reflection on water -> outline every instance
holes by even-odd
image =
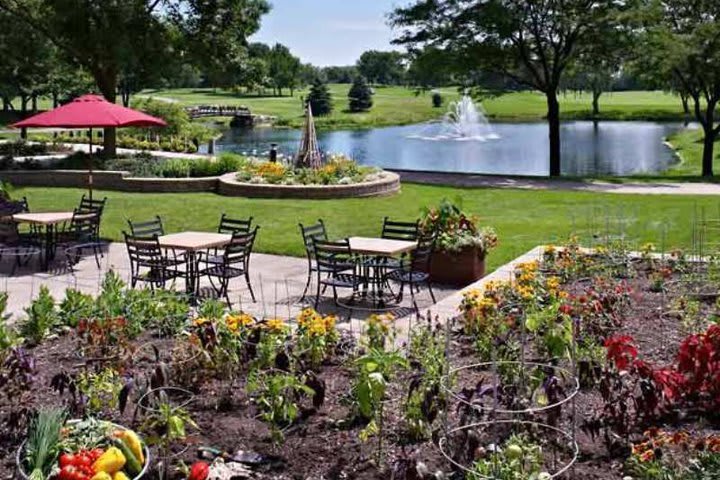
[[[361,163],[392,169],[543,176],[548,174],[548,131],[546,123],[493,123],[492,128],[499,138],[483,141],[433,140],[418,138],[432,136],[432,129],[441,126],[428,124],[360,130],[318,132],[318,140],[323,151],[349,154]],[[664,137],[682,127],[678,124],[647,122],[600,122],[579,121],[563,123],[561,128],[562,170],[564,175],[626,175],[638,173],[652,173],[664,170],[674,161],[674,154],[663,142]],[[241,152],[259,155],[265,154],[272,143],[277,143],[281,152],[292,155],[296,150],[301,135],[298,130],[262,128],[251,130],[230,129],[218,142],[218,150]]]

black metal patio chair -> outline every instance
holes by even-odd
[[[322,219],[319,219],[317,223],[306,226],[300,223],[299,226],[303,240],[303,244],[305,249],[308,266],[307,281],[300,300],[301,303],[306,297],[313,278],[313,274],[317,272],[317,266],[315,261],[314,242],[315,239],[326,241],[328,240],[328,234],[324,223]]]
[[[164,225],[160,216],[156,215],[153,219],[139,222],[126,219],[132,235],[138,237],[147,237],[157,236],[159,237],[165,235]],[[187,258],[184,252],[179,252],[171,248],[166,249],[171,254],[165,255],[168,262],[175,264],[177,266],[185,264],[187,262]]]
[[[415,291],[419,292],[419,286],[426,286],[434,304],[436,301],[430,280],[429,269],[434,247],[434,237],[430,236],[421,236],[418,240],[417,248],[411,252],[409,262],[395,269],[388,272],[385,277],[388,280],[399,283],[400,287],[397,298],[398,302],[402,301],[404,289],[406,285],[409,287],[412,303],[416,310],[418,309],[415,297]]]
[[[250,261],[252,251],[259,227],[257,226],[248,233],[234,233],[230,242],[225,246],[219,262],[217,257],[213,257],[210,262],[207,255],[200,257],[200,265],[204,264],[205,268],[200,268],[199,275],[208,277],[212,286],[218,295],[225,298],[229,308],[233,307],[228,294],[230,279],[244,277],[253,302],[256,302],[250,279]],[[213,279],[217,280],[217,286]]]
[[[333,289],[333,299],[336,305],[338,304],[338,288],[352,289],[354,294],[364,283],[364,279],[358,272],[358,265],[355,256],[352,252],[348,239],[336,242],[332,242],[315,238],[313,242],[314,254],[317,276],[317,289],[314,307],[318,308],[322,289],[329,287]]]
[[[251,231],[253,218],[252,216],[246,219],[234,219],[229,217],[223,212],[218,227],[218,233],[232,234],[239,233],[247,234]]]
[[[161,236],[165,234],[163,223],[160,216],[155,216],[153,219],[139,222],[128,219],[127,222],[133,236],[142,237],[150,237],[154,235]]]
[[[34,256],[39,258],[42,251],[37,237],[28,233],[23,233],[19,231],[17,223],[11,220],[0,221],[0,262],[4,257],[11,258],[13,263],[10,275],[13,275],[18,267],[27,265]]]
[[[98,212],[101,216],[107,203],[107,197],[103,197],[102,199],[95,199],[87,197],[83,194],[80,201],[79,205],[76,209],[81,213],[87,213]]]
[[[150,285],[151,289],[158,288],[165,288],[167,282],[184,276],[184,272],[178,269],[177,265],[173,262],[168,261],[164,252],[159,243],[157,234],[149,237],[142,237],[133,235],[123,232],[130,262],[131,272],[130,284],[133,289],[139,281]]]
[[[104,257],[103,249],[104,245],[100,239],[100,225],[102,209],[88,210],[82,211],[79,209],[75,209],[69,226],[63,231],[58,233],[56,240],[56,244],[63,247],[70,268],[78,262],[84,251],[92,251],[97,267],[100,268],[100,257]]]

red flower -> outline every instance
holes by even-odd
[[[607,359],[615,365],[618,370],[627,370],[631,363],[637,358],[638,352],[637,348],[632,337],[625,335],[612,337],[606,340],[605,345],[607,352]]]

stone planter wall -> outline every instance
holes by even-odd
[[[396,193],[400,190],[400,180],[398,175],[387,171],[384,177],[375,181],[349,185],[328,185],[324,186],[308,185],[285,185],[255,184],[236,181],[236,174],[232,173],[222,176],[219,180],[218,193],[229,196],[236,196],[266,198],[296,198],[321,199],[367,197],[388,195]]]
[[[375,181],[352,185],[302,186],[268,185],[251,184],[236,182],[234,173],[218,177],[188,178],[133,178],[128,171],[93,171],[93,188],[119,191],[157,193],[214,192],[229,196],[276,198],[298,198],[321,199],[363,197],[389,195],[400,191],[400,180],[397,174],[387,172],[385,177]],[[0,172],[0,180],[4,181],[16,186],[32,186],[86,188],[88,183],[88,172],[84,170],[9,170]]]

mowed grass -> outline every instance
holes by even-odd
[[[127,229],[126,219],[145,220],[160,214],[169,232],[188,230],[213,231],[222,212],[237,217],[253,216],[260,227],[257,251],[284,255],[303,256],[303,248],[298,229],[298,222],[311,223],[320,218],[324,219],[332,237],[337,238],[352,235],[379,236],[383,217],[414,219],[421,215],[423,207],[436,204],[444,198],[460,201],[465,209],[480,216],[482,225],[492,225],[499,233],[500,245],[489,257],[489,268],[495,268],[539,244],[560,242],[575,232],[588,239],[594,223],[601,232],[616,234],[624,232],[630,240],[638,243],[655,242],[658,246],[690,248],[692,235],[692,223],[695,213],[704,209],[710,214],[717,213],[720,202],[718,197],[602,194],[586,192],[513,190],[509,189],[464,189],[451,187],[404,184],[400,195],[384,198],[335,200],[291,200],[232,198],[209,193],[193,194],[147,194],[97,191],[94,195],[109,197],[102,228],[103,237],[120,241],[122,231]],[[73,209],[83,192],[79,189],[45,188],[17,188],[13,196],[27,195],[32,211],[55,211]]]
[[[333,101],[333,112],[329,115],[315,118],[318,128],[361,128],[418,123],[437,118],[443,115],[445,108],[433,108],[431,94],[427,92],[418,94],[414,89],[399,87],[375,87],[374,104],[369,112],[353,113],[348,111],[348,93],[350,85],[332,84],[329,87]],[[297,127],[302,125],[304,112],[302,99],[308,96],[308,89],[297,90],[292,98],[286,90],[283,97],[245,95],[239,95],[230,91],[207,89],[175,89],[144,91],[140,95],[175,100],[184,105],[241,105],[249,107],[253,113],[276,116],[278,125]],[[440,91],[448,103],[460,97],[457,89],[447,88]]]
[[[566,119],[587,119],[594,118],[610,120],[629,120],[652,119],[656,120],[671,119],[681,119],[684,115],[681,102],[678,96],[663,91],[625,91],[604,93],[600,98],[600,112],[598,117],[592,117],[592,95],[584,92],[566,92],[560,94],[561,116]],[[544,118],[547,112],[546,96],[538,92],[516,92],[488,99],[482,102],[487,112],[489,117],[504,120],[534,120]]]
[[[415,89],[402,87],[375,87],[374,107],[367,113],[351,113],[347,111],[347,96],[349,85],[333,84],[329,86],[334,102],[334,110],[331,115],[316,118],[318,128],[356,128],[417,123],[439,118],[446,112],[449,103],[459,98],[460,94],[457,88],[444,88],[439,90],[445,99],[445,106],[434,109],[430,92],[418,94]],[[301,124],[303,111],[301,99],[307,95],[307,90],[297,91],[294,97],[257,97],[236,94],[230,91],[206,89],[145,90],[141,95],[172,99],[186,105],[215,104],[248,106],[253,113],[277,116],[280,124],[298,128]],[[680,119],[684,116],[678,96],[658,91],[629,91],[604,94],[601,98],[599,119],[631,120],[644,119]],[[482,104],[489,118],[496,120],[515,121],[539,121],[545,117],[547,110],[545,96],[538,92],[515,92],[500,96],[484,98]],[[584,93],[567,93],[561,95],[561,111],[564,118],[569,119],[593,118],[591,108],[591,95]]]
[[[680,161],[666,172],[665,175],[672,177],[699,176],[702,171],[703,137],[703,132],[700,128],[684,130],[676,133],[670,136],[668,140],[678,154]],[[720,174],[720,140],[716,140],[715,144],[713,162],[713,167],[715,174]]]
[[[329,84],[334,103],[334,110],[330,115],[316,118],[318,129],[343,129],[362,128],[419,123],[440,118],[447,110],[449,103],[458,99],[460,95],[458,88],[450,87],[438,89],[444,98],[444,105],[439,108],[432,107],[432,96],[430,92],[418,93],[416,89],[404,87],[375,87],[374,105],[370,111],[362,113],[349,113],[347,96],[350,86],[346,84]],[[561,114],[564,119],[647,120],[676,120],[684,117],[679,98],[675,95],[659,91],[627,91],[602,94],[600,101],[600,116],[593,117],[591,109],[591,95],[587,93],[569,92],[560,95]],[[303,108],[302,99],[308,95],[308,89],[300,89],[291,97],[286,90],[284,97],[245,95],[229,90],[205,88],[183,88],[162,90],[145,90],[134,97],[152,97],[176,101],[184,105],[245,105],[255,113],[278,117],[278,125],[301,127],[303,119]],[[500,96],[483,98],[482,104],[489,118],[496,121],[542,121],[547,111],[545,96],[538,92],[511,92]],[[0,115],[0,127],[16,119],[15,115]],[[41,98],[38,105],[42,109],[50,108],[49,99]],[[227,123],[229,118],[203,119]]]

